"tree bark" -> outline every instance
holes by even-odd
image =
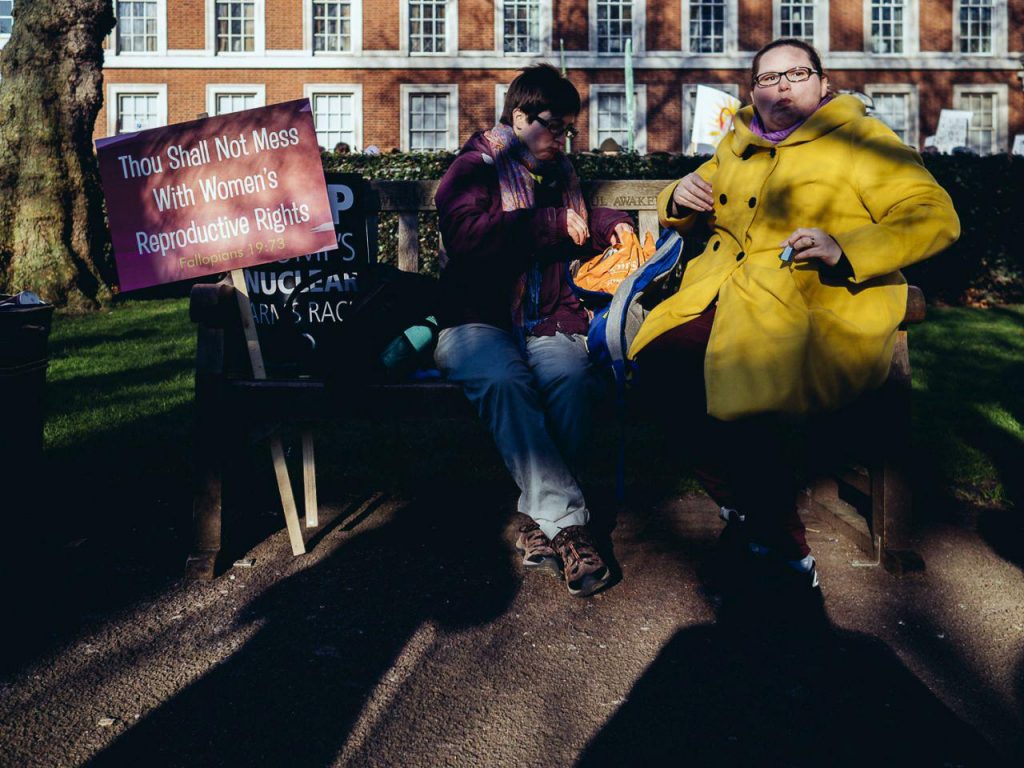
[[[111,0],[15,0],[12,35],[0,54],[0,281],[0,291],[33,290],[47,300],[74,310],[94,309],[111,296],[104,279],[110,277],[110,265],[106,255],[107,233],[97,166],[92,143],[94,123],[102,102],[102,42],[115,24]]]

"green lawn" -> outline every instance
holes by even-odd
[[[47,462],[54,476],[67,477],[69,483],[103,483],[121,493],[131,491],[142,504],[190,508],[190,481],[192,377],[195,336],[184,299],[120,303],[113,311],[86,316],[56,316],[51,339],[51,361],[48,378]],[[986,309],[931,309],[926,323],[912,328],[910,345],[915,389],[915,435],[922,490],[948,499],[1003,506],[1019,503],[1024,497],[1024,307]],[[392,428],[383,428],[386,446],[371,448],[372,439],[363,441],[361,451],[330,462],[327,474],[374,473],[376,458],[392,463],[394,450],[407,450],[407,461],[459,449],[459,441],[425,439],[416,450],[405,449],[411,434],[396,435]],[[325,437],[324,447],[352,442]],[[446,458],[439,466],[453,466]],[[479,452],[479,441],[469,444]],[[489,460],[489,469],[501,467]]]

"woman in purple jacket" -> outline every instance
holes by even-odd
[[[563,151],[565,137],[575,135],[573,124],[580,109],[580,97],[572,83],[547,64],[526,68],[510,85],[499,125],[471,136],[444,177],[435,196],[448,262],[441,275],[441,330],[436,353],[437,364],[449,379],[459,383],[490,431],[521,493],[517,509],[535,521],[523,527],[516,543],[526,567],[562,571],[571,595],[588,596],[603,587],[611,576],[587,531],[588,510],[576,476],[598,386],[587,359],[586,338],[590,318],[565,280],[565,261],[599,251],[632,229],[627,214],[609,209],[587,210],[578,179]]]

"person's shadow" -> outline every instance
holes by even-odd
[[[255,600],[239,622],[256,628],[250,639],[228,659],[148,715],[88,764],[96,766],[323,766],[333,763],[366,703],[379,686],[396,684],[385,676],[409,640],[425,624],[435,623],[442,631],[488,622],[506,611],[518,588],[502,532],[507,521],[490,497],[445,489],[444,495],[423,493],[376,528],[372,518],[356,527],[368,529],[343,544],[328,559],[277,584]],[[197,653],[195,648],[184,648],[183,657]]]
[[[680,630],[661,651],[612,718],[584,749],[577,766],[626,768],[680,766],[991,766],[1004,764],[988,742],[938,700],[881,639],[833,627],[824,609],[821,593],[784,582],[787,577],[756,567],[731,563],[715,574],[717,623]]]

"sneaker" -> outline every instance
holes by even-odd
[[[609,569],[594,546],[586,527],[577,525],[562,529],[550,543],[563,562],[563,573],[569,593],[575,596],[585,597],[594,593],[607,584],[611,576]]]
[[[522,555],[522,563],[528,569],[533,569],[550,571],[556,575],[561,575],[560,563],[550,540],[539,527],[536,522],[521,526],[519,535],[516,540],[515,547]]]
[[[815,589],[819,588],[820,584],[816,568],[816,561],[813,555],[808,554],[804,558],[797,560],[790,560],[786,561],[786,566],[800,575],[800,576],[811,589]]]
[[[738,510],[731,508],[722,506],[720,507],[719,516],[727,525],[732,524],[741,524],[745,523],[745,515],[740,513]]]

